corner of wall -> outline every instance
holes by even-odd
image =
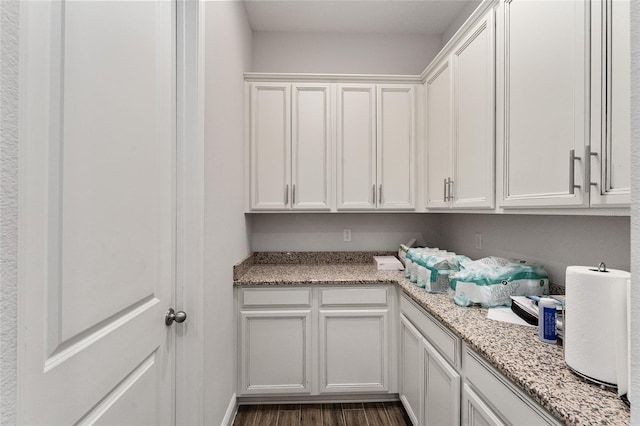
[[[640,410],[638,410],[640,394],[640,331],[640,284],[640,153],[640,2],[630,1],[631,16],[631,132],[632,195],[631,238],[631,274],[632,278],[631,293],[631,373],[630,400],[635,402],[634,409],[631,410],[631,425],[640,425]]]
[[[18,165],[19,143],[19,111],[18,107],[19,95],[19,29],[20,7],[18,0],[3,0],[0,4],[0,75],[0,249],[0,424],[17,424],[17,332],[18,234]]]

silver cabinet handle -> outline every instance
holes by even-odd
[[[295,205],[296,203],[296,187],[295,183],[292,187],[292,205]]]
[[[380,204],[384,203],[383,202],[383,193],[382,184],[380,184],[379,187],[379,195],[378,199]]]
[[[569,169],[569,194],[574,194],[576,188],[581,188],[581,185],[575,185],[575,160],[581,160],[581,157],[575,156],[575,150],[570,150]]]
[[[288,205],[289,197],[289,184],[285,185],[285,200],[284,202],[285,206]]]
[[[591,186],[597,186],[597,182],[591,182],[591,157],[593,156],[597,157],[598,153],[590,151],[592,150],[589,144],[585,148],[585,183],[588,183],[588,185],[585,184],[585,192],[588,193]]]
[[[448,201],[448,196],[447,192],[448,184],[448,178],[445,178],[444,181],[444,188],[443,192],[444,196],[443,197],[443,201]]]
[[[376,186],[375,183],[372,187],[372,196],[373,204],[375,207],[376,203]]]

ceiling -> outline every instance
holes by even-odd
[[[369,33],[418,34],[427,35],[442,34],[454,20],[459,13],[470,3],[478,4],[478,1],[456,0],[245,0],[244,4],[251,27],[255,31],[306,32]]]

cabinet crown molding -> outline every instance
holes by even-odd
[[[421,84],[423,81],[420,75],[387,75],[365,74],[326,74],[304,73],[267,73],[245,72],[244,75],[245,82],[282,82],[293,83],[297,82],[338,83],[368,83],[391,84],[395,83],[412,84]]]
[[[484,16],[486,12],[495,7],[499,2],[499,0],[484,0],[467,19],[463,24],[442,48],[438,54],[433,58],[419,77],[421,82],[426,82],[427,75],[431,73],[433,69],[440,65],[443,60],[450,54],[461,39],[466,36],[468,31]]]

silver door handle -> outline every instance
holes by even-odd
[[[381,205],[383,202],[383,193],[382,184],[380,184],[379,187],[379,195],[378,200]]]
[[[575,185],[575,160],[581,160],[581,157],[575,156],[575,150],[570,150],[569,169],[569,194],[574,194],[576,188],[578,189],[582,187],[579,185]]]
[[[178,323],[182,323],[187,319],[187,315],[184,311],[180,311],[176,312],[173,308],[169,308],[166,314],[165,319],[165,324],[168,326],[172,325],[174,321],[175,322]]]
[[[295,205],[296,203],[296,187],[295,183],[292,187],[292,205]]]
[[[284,202],[285,206],[288,204],[289,198],[289,184],[285,185],[285,200]]]
[[[375,207],[376,203],[376,184],[372,185],[372,196],[373,204]]]
[[[587,194],[590,190],[590,186],[597,186],[597,182],[591,182],[591,157],[593,156],[597,157],[598,153],[590,151],[592,150],[589,144],[585,148],[585,191]]]
[[[448,201],[448,196],[447,192],[448,184],[448,178],[445,178],[444,181],[443,197],[443,201]]]

